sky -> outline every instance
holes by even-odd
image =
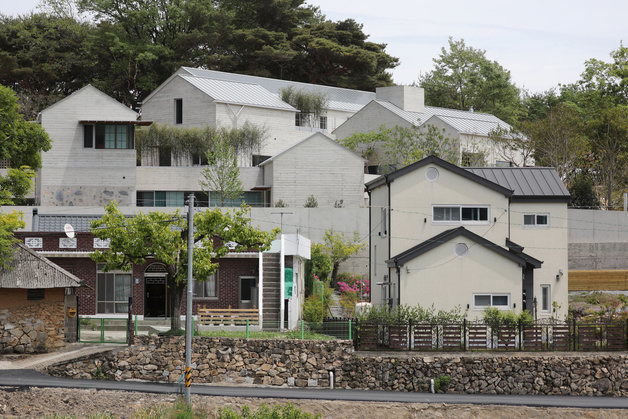
[[[400,65],[391,71],[395,84],[409,84],[418,80],[420,74],[433,70],[433,59],[440,54],[441,48],[447,45],[449,36],[464,40],[468,46],[484,50],[488,59],[496,61],[509,71],[514,84],[531,92],[540,92],[578,80],[587,59],[595,58],[610,62],[609,52],[618,48],[622,40],[628,44],[628,1],[624,0],[542,0],[513,1],[505,0],[447,0],[443,1],[403,0],[308,0],[308,3],[318,6],[329,19],[340,20],[351,18],[364,25],[364,31],[372,42],[386,43],[388,53],[400,59]],[[0,0],[0,12],[9,16],[34,11],[39,0]]]

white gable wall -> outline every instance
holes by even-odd
[[[394,256],[442,232],[462,225],[469,230],[501,246],[505,244],[508,231],[508,198],[501,193],[488,188],[474,181],[435,165],[426,165],[394,180],[390,185],[391,191],[391,228],[393,240],[391,244],[391,256]],[[489,206],[488,223],[480,224],[462,224],[458,222],[433,222],[432,217],[432,205],[466,205]],[[425,174],[429,167],[435,167],[439,173],[439,178],[433,182],[428,181]]]
[[[136,150],[98,149],[83,147],[84,129],[79,120],[115,120],[136,121],[137,114],[91,86],[87,86],[41,112],[41,124],[52,140],[52,149],[42,154],[42,168],[39,172],[37,181],[38,205],[94,205],[101,206],[116,199],[121,205],[129,205],[135,202],[136,162]]]
[[[302,207],[309,196],[313,195],[317,198],[319,207],[333,207],[336,201],[343,200],[343,207],[360,207],[364,205],[364,184],[363,161],[360,157],[325,138],[322,134],[317,134],[286,152],[274,158],[268,165],[272,165],[272,202],[275,203],[279,200],[283,200],[288,206]]]
[[[369,248],[370,255],[371,301],[375,304],[382,304],[384,286],[377,284],[384,282],[389,273],[385,261],[389,259],[390,255],[388,250],[390,229],[390,224],[388,206],[388,187],[382,186],[371,191],[370,194],[370,250]],[[392,293],[395,298],[395,303],[397,294],[395,285]],[[382,210],[387,212],[383,215]]]
[[[482,318],[483,309],[474,309],[473,293],[486,294],[491,293],[508,294],[510,298],[510,309],[519,312],[522,306],[522,285],[521,281],[522,269],[519,264],[463,236],[458,236],[423,254],[406,263],[401,269],[401,303],[413,306],[417,303],[426,308],[434,304],[436,310],[450,310],[459,305],[465,312],[468,304],[467,319],[472,320]],[[468,252],[466,256],[460,257],[455,254],[454,250],[457,243],[467,244]],[[390,269],[394,284],[398,281],[396,269]]]
[[[372,101],[365,106],[358,112],[348,119],[342,125],[337,127],[334,131],[335,137],[339,139],[347,138],[356,133],[365,133],[378,130],[383,125],[387,128],[392,128],[396,126],[411,128],[412,124],[380,105],[376,101]]]

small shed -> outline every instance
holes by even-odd
[[[82,284],[80,279],[29,248],[19,241],[15,244],[13,258],[8,268],[0,269],[0,353],[26,353],[51,351],[64,345],[64,341],[76,341],[77,304],[74,289]]]

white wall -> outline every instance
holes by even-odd
[[[137,191],[144,191],[156,190],[161,191],[202,191],[199,180],[203,179],[202,170],[206,167],[196,166],[189,167],[177,166],[166,167],[152,166],[142,166],[137,168]],[[240,179],[243,185],[243,190],[247,191],[256,186],[262,185],[262,169],[258,167],[240,167]]]
[[[39,172],[37,180],[38,200],[41,205],[103,205],[113,199],[125,205],[134,203],[136,175],[136,150],[83,148],[83,127],[78,120],[136,121],[137,114],[91,86],[87,86],[41,112],[41,124],[52,140],[52,149],[42,154],[42,168]]]
[[[468,303],[469,307],[467,318],[473,320],[483,317],[483,309],[473,309],[473,293],[497,293],[510,295],[510,309],[520,313],[522,306],[521,266],[515,262],[464,237],[459,236],[412,260],[401,268],[401,304],[415,305],[419,304],[423,307],[430,307],[433,303],[437,310],[450,310],[457,306],[465,310]],[[466,256],[460,257],[455,254],[454,249],[457,243],[465,243],[469,249]],[[393,282],[397,281],[396,270],[390,269]]]

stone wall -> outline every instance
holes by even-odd
[[[41,302],[23,306],[18,308],[0,309],[0,353],[29,353],[53,351],[65,345],[64,338],[64,302],[52,301],[50,302]]]
[[[198,338],[194,339],[193,370],[193,383],[234,383],[305,387],[329,387],[329,371],[335,374],[334,384],[338,388],[427,392],[431,378],[447,375],[451,377],[450,385],[441,391],[457,393],[510,394],[552,394],[628,396],[628,355],[624,353],[505,354],[501,353],[453,354],[428,356],[424,353],[378,356],[354,352],[350,341],[250,340],[231,338]],[[138,379],[153,381],[177,382],[184,370],[183,337],[137,337],[134,346],[49,367],[47,371],[53,375],[76,378],[108,378],[117,380]]]

